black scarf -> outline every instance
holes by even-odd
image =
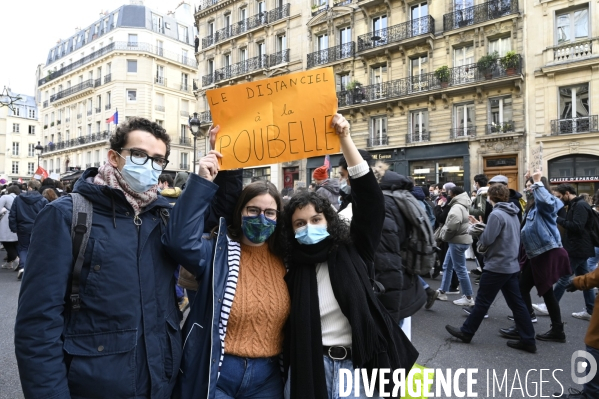
[[[394,322],[375,296],[367,272],[367,268],[353,245],[336,245],[328,238],[319,243],[307,246],[296,243],[289,259],[289,271],[285,278],[290,293],[291,303],[291,310],[286,327],[284,351],[284,364],[286,373],[291,367],[291,399],[309,398],[314,399],[328,399],[324,369],[319,302],[315,266],[320,263],[327,262],[333,291],[343,313],[348,318],[352,331],[352,361],[355,368],[366,368],[370,372],[373,368],[406,369],[406,375],[417,359],[418,353],[401,329]]]

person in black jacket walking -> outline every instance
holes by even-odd
[[[572,270],[575,276],[580,276],[589,273],[587,259],[595,255],[594,247],[591,241],[589,230],[590,216],[591,208],[588,203],[576,194],[576,190],[572,185],[566,184],[560,184],[556,189],[556,197],[560,198],[564,204],[568,206],[568,211],[565,218],[557,216],[557,224],[565,229],[567,233],[567,237],[563,241],[563,245],[568,253]],[[595,296],[592,290],[584,290],[583,294],[585,302],[585,310],[581,312],[576,312],[572,314],[573,317],[585,320],[590,320],[594,307]],[[556,283],[554,291],[556,299],[560,300],[566,288],[570,282],[572,276],[564,276]]]
[[[35,180],[30,180],[27,185],[28,191],[15,198],[9,214],[9,226],[11,231],[17,233],[18,239],[17,251],[19,256],[20,262],[17,279],[21,280],[24,270],[29,247],[31,234],[34,222],[38,214],[49,201],[41,195],[39,191],[41,185],[39,181]]]

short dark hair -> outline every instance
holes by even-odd
[[[461,194],[465,192],[464,188],[460,186],[455,186],[447,190],[449,194],[449,192],[453,195],[451,196],[456,196]]]
[[[7,193],[9,194],[13,193],[17,195],[20,195],[21,191],[18,185],[12,185],[7,188]]]
[[[508,187],[499,183],[498,185],[494,185],[490,187],[487,193],[489,199],[495,203],[502,202],[508,202],[510,192]]]
[[[559,192],[561,195],[565,195],[568,191],[570,194],[577,195],[576,190],[577,189],[570,184],[561,184],[556,187],[555,191]]]
[[[173,179],[171,175],[169,174],[161,174],[158,179],[159,182],[162,183],[166,182],[171,189],[173,186]]]
[[[488,177],[484,174],[478,174],[474,176],[474,181],[479,184],[480,187],[484,187],[487,186],[488,182]]]
[[[228,232],[231,238],[239,242],[243,236],[242,225],[242,218],[241,213],[249,201],[258,196],[268,194],[272,196],[276,203],[279,214],[275,230],[267,241],[270,251],[275,254],[280,253],[278,246],[278,237],[280,233],[281,226],[280,219],[281,219],[282,207],[281,197],[277,188],[274,184],[266,180],[258,180],[247,185],[242,191],[235,208],[232,219],[231,224],[228,228]]]
[[[132,117],[124,123],[118,126],[114,134],[110,138],[110,149],[120,153],[121,149],[122,148],[126,147],[128,136],[131,131],[139,130],[147,132],[151,134],[156,138],[164,142],[166,146],[166,151],[165,158],[168,159],[170,152],[170,137],[164,128],[158,124],[147,119],[139,117]]]
[[[368,166],[373,166],[375,163],[375,161],[371,154],[367,151],[362,149],[358,149],[358,151],[364,160],[367,162]],[[339,159],[338,166],[343,167],[346,171],[348,167],[348,166],[347,162],[344,156],[343,156]]]

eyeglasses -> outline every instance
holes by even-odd
[[[164,158],[160,157],[151,157],[146,153],[141,150],[133,148],[122,148],[119,150],[126,150],[130,151],[131,155],[131,162],[137,165],[145,165],[150,158],[152,162],[151,164],[153,169],[157,171],[163,171],[166,167],[168,165],[169,161]]]
[[[259,216],[263,212],[265,217],[272,220],[276,220],[279,211],[275,209],[266,209],[262,210],[261,208],[253,206],[248,206],[245,208],[248,215],[249,216],[254,217]]]

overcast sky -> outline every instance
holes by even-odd
[[[15,92],[28,95],[34,95],[35,81],[35,72],[38,64],[45,63],[49,49],[54,46],[59,39],[66,39],[75,33],[75,27],[87,27],[100,18],[100,12],[106,11],[110,12],[125,4],[130,4],[130,0],[102,0],[98,1],[82,0],[0,0],[0,91],[5,86],[9,87]],[[174,9],[182,0],[145,0],[143,3],[153,9],[165,13]],[[195,2],[191,1],[192,7]]]

